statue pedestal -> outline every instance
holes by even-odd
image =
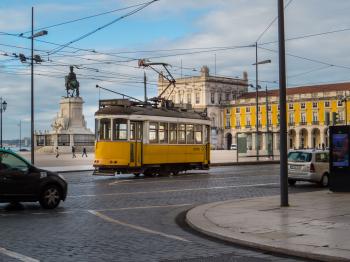
[[[80,97],[63,97],[60,101],[60,110],[51,125],[53,131],[43,134],[37,134],[35,143],[37,147],[37,151],[46,152],[54,152],[57,146],[59,148],[59,152],[70,152],[72,145],[76,147],[78,152],[82,147],[86,147],[88,151],[93,151],[94,146],[95,136],[91,130],[87,128],[85,118],[83,114],[83,106],[84,100]]]

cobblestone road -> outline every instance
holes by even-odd
[[[301,261],[296,259],[277,256],[243,248],[204,237],[190,230],[183,221],[185,211],[196,205],[215,201],[272,195],[279,194],[278,165],[266,165],[262,166],[248,166],[216,167],[207,172],[193,172],[176,177],[136,178],[127,175],[116,177],[92,177],[90,172],[64,174],[69,183],[69,194],[67,200],[58,209],[51,211],[42,210],[38,204],[24,204],[24,210],[10,211],[5,210],[6,205],[0,203],[0,261],[23,261],[27,262],[46,261],[184,261],[253,261]],[[293,193],[320,190],[317,186],[305,183],[289,190]]]

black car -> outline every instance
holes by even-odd
[[[9,203],[28,202],[39,202],[42,207],[46,209],[52,209],[57,207],[62,199],[63,202],[66,198],[67,192],[67,183],[63,177],[56,173],[40,169],[30,164],[23,158],[10,150],[0,149],[0,202],[4,203],[11,202]]]

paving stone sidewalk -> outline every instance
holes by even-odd
[[[186,220],[191,227],[205,234],[234,243],[273,252],[313,259],[320,261],[350,261],[350,193],[333,193],[327,190],[321,190],[316,192],[306,193],[290,194],[290,207],[284,208],[279,207],[279,197],[266,197],[210,203],[193,208],[187,214]]]

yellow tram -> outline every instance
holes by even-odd
[[[193,169],[208,169],[210,162],[210,120],[205,116],[193,111],[189,111],[172,107],[155,107],[147,105],[141,105],[126,99],[116,99],[112,100],[101,100],[99,110],[95,113],[96,129],[95,160],[94,159],[95,174],[134,173],[136,176],[142,173],[146,176],[150,176],[171,174],[177,174],[182,171]]]

